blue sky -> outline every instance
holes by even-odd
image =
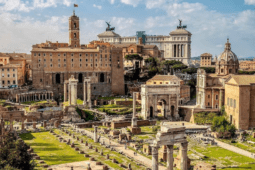
[[[192,33],[192,56],[197,56],[203,53],[208,52],[214,55],[218,55],[223,51],[227,36],[232,44],[232,51],[236,53],[239,57],[244,57],[255,56],[255,0],[0,0],[0,44],[1,52],[24,52],[29,53],[32,48],[32,44],[44,42],[47,40],[63,42],[68,42],[68,17],[72,14],[74,2],[80,6],[74,10],[80,18],[81,43],[84,44],[97,39],[97,34],[104,32],[106,27],[105,21],[110,21],[112,25],[117,28],[115,32],[123,36],[135,35],[136,31],[146,31],[147,34],[160,35],[169,35],[170,32],[175,29],[178,24],[178,19],[182,19],[184,24],[188,26],[187,30]]]

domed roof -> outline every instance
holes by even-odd
[[[171,32],[170,31],[170,35],[193,35],[191,33],[183,28],[177,28],[177,29]]]
[[[226,44],[225,45],[224,53],[223,51],[218,58],[218,62],[221,62],[219,61],[223,60],[227,62],[231,60],[233,60],[235,62],[237,61],[238,63],[238,60],[237,55],[233,52],[231,50],[231,43],[229,43],[229,39],[228,39]]]

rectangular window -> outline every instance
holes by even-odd
[[[66,67],[66,64],[64,64],[64,67]]]
[[[7,77],[10,77],[10,74],[7,74]]]
[[[15,77],[15,74],[13,74],[13,77]]]
[[[230,100],[230,105],[232,108],[233,104],[232,102],[234,101],[231,99]]]
[[[58,59],[58,62],[60,62],[60,59]]]
[[[95,56],[98,56],[96,53]]]
[[[43,55],[44,56],[46,56],[45,52]]]
[[[83,59],[80,59],[80,63],[82,60]]]
[[[13,69],[13,73],[15,70],[16,69]]]
[[[45,63],[44,66],[45,67],[47,67]]]
[[[236,108],[236,100],[234,98],[234,108]]]
[[[3,86],[5,83],[4,79],[2,82]]]
[[[80,67],[82,67],[82,64],[80,64]]]
[[[79,54],[80,58],[82,55],[83,54]]]
[[[88,60],[89,59],[86,59],[86,63]]]
[[[62,54],[65,56],[66,56],[66,53]]]
[[[4,71],[4,69],[1,70]]]
[[[52,56],[52,53],[50,53],[50,56]]]
[[[73,52],[71,55],[72,56],[74,56]]]
[[[50,62],[52,62],[52,59],[50,59]]]
[[[2,77],[4,77],[4,73],[2,73]]]
[[[87,52],[85,55],[86,56],[88,56]]]
[[[38,56],[40,56],[40,53],[38,53]]]
[[[156,84],[156,82],[153,83]]]
[[[73,62],[73,59],[70,60]]]
[[[13,80],[13,84],[16,84],[15,80]]]
[[[216,100],[218,100],[218,95],[216,95]]]
[[[59,63],[58,65],[59,69],[61,65]]]
[[[93,54],[90,54],[91,57],[93,57]]]
[[[46,59],[44,59],[44,62],[46,62]]]
[[[9,73],[9,68],[7,70]]]
[[[10,81],[8,79],[8,84],[10,84]]]
[[[36,56],[36,53],[34,53],[34,56]]]

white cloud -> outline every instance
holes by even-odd
[[[141,0],[121,0],[121,2],[128,5],[133,5],[131,6],[135,7],[139,4]]]
[[[30,4],[29,5],[29,1],[22,2],[24,1],[20,0],[0,0],[0,4],[2,4],[2,7],[0,7],[0,11],[11,11],[15,10],[25,12],[29,12],[30,10],[34,10],[37,8],[58,7],[56,6],[59,4],[61,4],[66,6],[70,6],[72,2],[72,0],[32,0],[34,1]]]
[[[102,6],[93,4],[93,7],[98,8],[100,11],[102,8]]]
[[[114,4],[115,0],[109,0],[111,4]]]
[[[250,5],[255,5],[255,0],[244,0],[245,2],[245,4]]]

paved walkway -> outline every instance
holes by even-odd
[[[129,149],[125,149],[125,145],[124,144],[120,144],[115,142],[111,140],[111,144],[110,146],[116,149],[117,150],[122,151],[125,155],[129,155],[128,156],[133,158],[137,161],[143,164],[147,167],[152,168],[152,160],[138,153],[136,154],[138,155],[134,156],[134,151]],[[83,131],[89,136],[93,137],[94,135],[95,134],[87,130],[79,128],[77,128],[75,129],[80,131],[79,132]],[[109,146],[109,139],[103,136],[102,135],[100,140],[104,140],[106,144],[108,144]],[[159,165],[159,169],[162,170],[166,170],[166,167]]]
[[[231,151],[242,155],[245,156],[252,158],[254,158],[254,157],[251,152],[244,150],[234,146],[220,141],[214,138],[207,137],[203,137],[201,134],[199,137],[206,138],[214,139],[215,142],[217,142],[217,146],[218,146]]]
[[[79,162],[75,162],[63,164],[57,165],[53,165],[49,167],[53,169],[51,170],[70,170],[72,166],[74,170],[85,170],[88,166],[89,163],[91,168],[91,169],[96,170],[102,170],[102,167],[104,166],[100,165],[96,165],[96,162],[94,161],[81,161]]]

